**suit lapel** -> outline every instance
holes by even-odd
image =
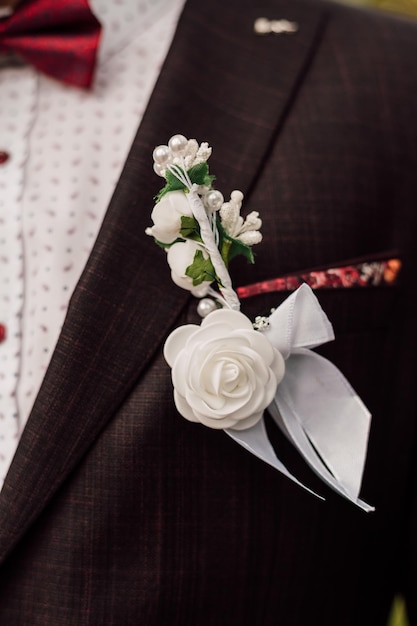
[[[139,379],[144,368],[155,353],[188,300],[188,293],[172,285],[164,255],[143,232],[149,224],[153,198],[161,181],[152,174],[151,157],[153,147],[178,132],[201,141],[206,140],[215,148],[210,170],[217,174],[218,187],[227,192],[237,187],[247,192],[285,118],[285,114],[313,52],[324,14],[309,4],[271,2],[276,9],[266,7],[241,15],[239,2],[190,0],[184,10],[174,41],[110,206],[93,252],[70,303],[66,321],[41,390],[26,427],[0,497],[0,558],[4,558],[45,506],[64,480],[81,459]],[[253,34],[253,20],[263,14],[273,18],[285,17],[300,23],[297,35],[259,37]]]

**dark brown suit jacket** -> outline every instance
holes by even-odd
[[[310,0],[267,0],[249,5],[238,0],[190,0],[89,262],[71,301],[63,332],[0,497],[0,625],[5,626],[318,626],[384,626],[394,591],[409,593],[411,621],[416,620],[416,457],[417,306],[416,289],[417,149],[416,94],[417,29],[413,25]],[[298,477],[327,497],[322,503],[244,451],[223,433],[186,422],[174,410],[169,370],[160,353],[165,336],[177,324],[196,320],[196,300],[172,284],[164,255],[144,233],[160,180],[152,174],[151,149],[177,132],[209,142],[215,148],[210,166],[225,194],[237,187],[246,193],[246,209],[261,211],[265,240],[258,249],[256,266],[237,262],[231,270],[237,285],[361,257],[367,259],[393,249],[404,261],[398,287],[323,291],[318,295],[335,328],[336,341],[321,351],[344,371],[374,415],[362,497],[376,506],[376,513],[366,514],[323,487],[268,421],[270,435],[284,460]],[[298,34],[260,37],[252,33],[255,17],[294,19],[299,25]],[[250,317],[278,304],[284,295],[270,294],[245,301],[244,310]]]

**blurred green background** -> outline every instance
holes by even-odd
[[[388,626],[410,626],[407,618],[406,611],[403,599],[401,597],[397,597],[394,602],[391,613],[390,618],[388,622]]]
[[[372,7],[388,11],[413,17],[417,19],[417,0],[345,0],[350,3],[354,4]],[[401,597],[397,597],[394,602],[390,618],[387,626],[409,626],[404,602]]]
[[[352,4],[355,4],[367,6],[371,6],[401,14],[417,17],[417,0],[346,0]]]

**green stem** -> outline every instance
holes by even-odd
[[[223,239],[221,246],[220,253],[223,261],[226,267],[227,268],[229,264],[229,255],[232,242],[226,239]]]

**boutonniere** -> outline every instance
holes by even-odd
[[[170,334],[164,346],[164,356],[172,371],[175,406],[184,418],[225,432],[247,450],[302,486],[280,461],[268,440],[263,417],[266,410],[323,481],[336,491],[366,511],[374,509],[358,498],[365,460],[370,421],[370,414],[342,374],[333,364],[311,349],[334,338],[332,327],[311,289],[304,284],[289,296],[269,317],[257,317],[253,322],[243,314],[228,269],[230,260],[239,255],[254,263],[252,247],[262,241],[260,216],[255,210],[243,218],[241,214],[243,194],[235,189],[228,200],[213,186],[214,178],[209,172],[208,161],[212,150],[207,144],[176,134],[164,145],[156,147],[153,153],[155,172],[166,181],[157,198],[151,216],[153,224],[146,231],[166,253],[173,281],[200,299],[198,309],[203,319],[200,326],[191,324],[178,327]]]

